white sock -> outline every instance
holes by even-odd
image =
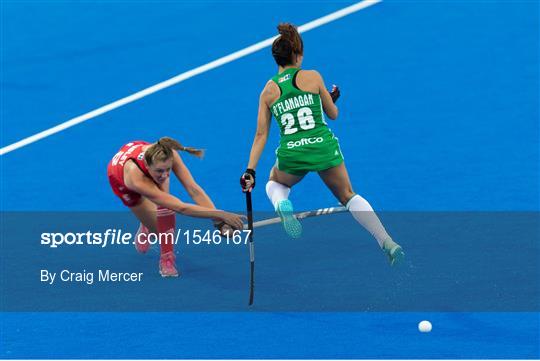
[[[266,192],[268,197],[272,203],[275,209],[277,209],[277,206],[280,201],[288,198],[290,192],[290,188],[280,183],[270,180],[266,185]]]
[[[362,197],[358,195],[356,195],[347,202],[346,207],[351,213],[358,223],[360,223],[377,241],[380,247],[382,247],[384,241],[390,237],[369,203]]]

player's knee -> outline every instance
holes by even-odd
[[[355,194],[351,188],[345,190],[342,192],[340,192],[339,197],[338,197],[341,204],[344,205],[348,203],[350,199],[354,197],[356,194],[356,192]]]
[[[269,181],[277,181],[277,179],[274,169],[274,167],[272,167],[269,174]]]

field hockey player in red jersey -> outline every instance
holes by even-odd
[[[243,222],[239,215],[216,209],[211,199],[197,183],[184,163],[177,151],[186,152],[201,158],[204,151],[195,148],[185,147],[175,140],[165,136],[155,143],[150,143],[142,141],[134,141],[123,145],[110,162],[107,170],[109,181],[113,191],[131,211],[141,223],[135,241],[135,248],[141,253],[146,253],[150,246],[146,238],[149,232],[159,234],[174,233],[176,212],[188,216],[212,219],[216,227],[224,234],[232,229],[243,230]],[[160,273],[163,277],[178,277],[172,241],[164,243],[163,239],[170,239],[175,237],[160,237],[160,247],[161,253],[159,265]],[[169,193],[171,170],[184,187],[189,195],[196,204],[186,203]]]

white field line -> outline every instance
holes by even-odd
[[[6,146],[0,149],[0,155],[3,155],[57,133],[93,118],[157,92],[193,77],[253,53],[271,45],[277,35],[250,46],[205,64],[180,74],[176,76],[106,105],[57,125],[53,127],[28,137]],[[303,33],[334,21],[358,11],[381,2],[383,0],[365,0],[309,22],[298,27],[299,32]]]

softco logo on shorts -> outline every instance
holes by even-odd
[[[321,137],[313,137],[311,138],[303,138],[297,141],[291,141],[287,142],[287,147],[288,149],[292,149],[296,147],[303,146],[309,144],[323,143],[323,138]]]

